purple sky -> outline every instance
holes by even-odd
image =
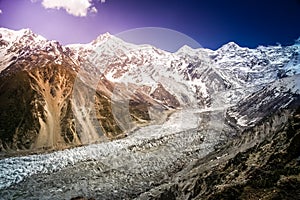
[[[292,44],[294,40],[300,36],[300,0],[264,0],[260,1],[250,0],[189,0],[185,1],[181,0],[108,0],[104,3],[94,0],[91,2],[99,12],[95,13],[90,12],[84,17],[80,17],[69,14],[64,9],[45,9],[42,5],[42,0],[38,0],[34,3],[29,0],[0,0],[0,8],[3,12],[0,15],[0,26],[12,29],[31,28],[35,33],[40,34],[48,39],[52,39],[57,40],[63,44],[76,43],[87,43],[94,39],[100,34],[107,32],[114,34],[135,28],[148,27],[160,27],[172,29],[188,35],[200,43],[204,47],[215,49],[230,41],[234,41],[242,46],[255,47],[259,45],[272,45],[278,42],[284,45]]]

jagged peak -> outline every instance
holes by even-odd
[[[177,50],[177,53],[183,52],[187,53],[185,52],[194,52],[198,49],[195,49],[187,45],[183,45],[182,47]]]
[[[40,41],[41,40],[47,40],[47,39],[40,35],[34,33],[31,29],[27,28],[16,30],[9,29],[7,28],[1,27],[0,30],[1,38],[3,38],[7,40],[13,41],[13,42],[17,40],[18,39],[22,38],[24,36],[33,36],[31,37],[35,38]]]
[[[96,45],[101,43],[104,42],[108,41],[109,40],[119,40],[117,41],[121,40],[120,41],[122,40],[118,38],[108,32],[107,32],[103,34],[100,34],[96,39],[91,42],[92,45]]]
[[[20,29],[19,32],[21,32],[25,34],[34,34],[31,29],[27,28],[23,28],[25,29]]]
[[[179,55],[182,54],[192,56],[196,56],[203,55],[204,52],[209,52],[213,50],[203,48],[203,47],[198,48],[194,48],[187,45],[183,45],[180,49],[176,50],[178,51],[174,53]]]
[[[28,34],[33,35],[35,34],[28,28],[21,29],[17,30],[8,29],[8,28],[1,27],[0,30],[1,33],[6,33],[18,35],[25,35],[23,34],[30,35]]]
[[[240,46],[234,42],[232,40],[231,42],[227,42],[229,43],[223,45],[220,49],[224,50],[235,49],[240,48]]]
[[[96,40],[100,39],[98,40],[102,40],[113,37],[113,35],[108,32],[103,33],[105,34],[100,34],[96,39]]]

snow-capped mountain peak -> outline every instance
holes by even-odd
[[[223,52],[230,51],[235,51],[241,48],[239,45],[234,42],[230,42],[228,43],[223,45],[219,50],[220,51],[225,51]]]
[[[59,63],[63,60],[61,55],[66,49],[60,45],[60,43],[52,40],[50,41],[46,39],[42,36],[34,33],[29,29],[22,29],[16,31],[4,28],[0,28],[0,72],[2,71],[18,60],[26,59],[31,56],[35,54],[40,54],[40,52],[44,52],[44,54],[48,54],[49,58],[53,59],[57,63]]]
[[[89,44],[94,45],[98,45],[109,40],[116,39],[117,39],[116,37],[112,35],[108,32],[107,32],[103,34],[101,34],[94,40]]]
[[[21,29],[16,31],[5,28],[0,28],[0,39],[5,41],[9,43],[14,43],[21,40],[21,42],[25,41],[26,40],[34,40],[35,42],[42,41],[46,41],[46,40],[43,36],[35,34],[31,30],[27,28],[28,29]]]
[[[177,50],[177,53],[192,53],[198,50],[196,49],[195,49],[187,45],[183,45],[182,47]]]
[[[188,55],[189,57],[198,56],[200,56],[198,55],[202,53],[200,52],[204,53],[202,52],[207,50],[205,49],[200,48],[196,48],[196,49],[191,47],[187,45],[185,45],[183,46],[176,51],[175,54],[181,56],[186,56]]]

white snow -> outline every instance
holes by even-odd
[[[237,124],[241,126],[246,127],[248,124],[248,120],[244,118],[246,117],[244,116],[240,117],[239,117],[237,121]]]

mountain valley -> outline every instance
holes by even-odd
[[[300,199],[300,108],[300,46],[299,41],[290,46],[260,46],[255,49],[237,46],[233,41],[216,50],[201,48],[195,49],[185,46],[173,53],[162,50],[150,45],[137,45],[128,43],[108,33],[101,35],[89,44],[75,44],[63,46],[55,41],[50,41],[26,29],[15,31],[0,27],[0,199],[145,199]]]

